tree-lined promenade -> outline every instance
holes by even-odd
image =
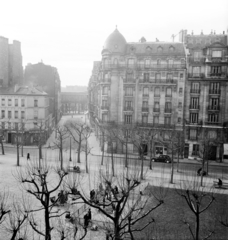
[[[177,236],[181,236],[185,239],[222,239],[227,233],[227,215],[221,213],[227,198],[226,189],[220,189],[214,188],[214,181],[218,178],[226,179],[227,168],[210,166],[210,175],[205,177],[202,185],[201,179],[195,172],[201,165],[200,161],[196,166],[188,163],[184,164],[182,160],[177,168],[178,159],[173,157],[172,164],[160,163],[155,163],[151,166],[150,161],[128,154],[123,155],[100,153],[95,142],[95,137],[89,126],[80,116],[78,119],[70,118],[56,128],[52,141],[47,142],[46,146],[42,147],[42,159],[38,147],[28,149],[24,146],[24,157],[29,150],[32,160],[20,156],[20,167],[17,167],[17,154],[8,152],[9,147],[5,147],[5,155],[1,157],[0,163],[5,169],[1,168],[1,180],[0,187],[3,189],[0,200],[2,204],[0,231],[6,235],[8,231],[15,233],[8,239],[26,239],[33,236],[31,239],[89,239],[92,229],[98,227],[98,231],[92,235],[98,239],[141,239],[138,233],[146,239],[151,235],[155,239],[177,239]],[[170,235],[171,227],[167,231],[160,225],[161,213],[169,219],[169,210],[172,214],[172,226],[176,230]],[[86,214],[90,207],[92,211],[92,223],[85,224]],[[20,219],[20,225],[12,225],[11,219]],[[75,166],[79,167],[80,173],[74,170]],[[174,203],[182,203],[182,209]],[[92,189],[96,193],[91,195]],[[14,188],[17,183],[19,188]],[[116,136],[121,139],[120,135]]]

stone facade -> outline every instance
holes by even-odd
[[[30,86],[37,86],[42,87],[43,90],[49,95],[50,99],[49,111],[52,115],[55,120],[56,124],[58,123],[61,117],[61,83],[60,78],[58,72],[56,68],[48,65],[46,65],[41,62],[40,63],[34,64],[28,64],[25,69],[24,78],[24,84]]]
[[[200,145],[203,139],[201,138],[209,138],[213,144],[210,150],[209,159],[215,160],[216,159],[223,160],[223,144],[228,142],[228,136],[227,132],[228,122],[228,101],[227,97],[228,87],[228,42],[227,35],[223,34],[217,34],[213,33],[206,35],[202,33],[198,35],[188,34],[186,30],[180,32],[180,38],[184,43],[188,52],[188,75],[185,87],[185,109],[186,131],[186,138],[185,157],[197,157],[199,154]]]
[[[99,125],[103,122],[114,122],[120,124],[140,124],[149,129],[157,125],[164,126],[166,129],[173,126],[179,130],[183,130],[184,98],[184,94],[186,74],[186,55],[183,43],[163,42],[147,42],[145,38],[140,39],[140,42],[127,43],[122,34],[117,29],[107,38],[102,51],[102,60],[99,62],[94,62],[94,66],[88,89],[89,106],[91,121],[95,126],[97,121]],[[122,151],[117,144],[117,151]],[[148,146],[148,152],[150,147]]]
[[[23,71],[22,62],[21,45],[19,41],[14,40],[12,44],[8,44],[8,39],[0,36],[0,87],[7,87],[14,86],[14,84],[22,84],[23,80]]]

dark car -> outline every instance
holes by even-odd
[[[161,155],[158,157],[152,158],[150,159],[154,162],[160,162],[171,163],[171,158],[167,155]]]

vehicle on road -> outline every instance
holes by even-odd
[[[152,161],[155,162],[160,162],[171,163],[171,158],[167,155],[161,155],[158,157],[151,158]]]

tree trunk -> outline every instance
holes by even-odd
[[[80,163],[80,159],[81,145],[81,136],[79,139],[78,151],[77,156],[77,163]]]
[[[174,170],[174,163],[173,154],[174,156],[173,149],[173,142],[172,144],[172,156],[171,169],[171,178],[170,183],[173,184]]]
[[[3,155],[5,155],[3,142],[1,141],[2,154]]]
[[[200,186],[202,187],[203,185],[203,179],[204,175],[203,177],[204,170],[205,158],[203,153],[202,169],[201,180]]]
[[[128,141],[126,141],[126,146],[125,159],[125,166],[127,169],[128,165],[128,144],[127,146]]]
[[[88,152],[87,147],[87,140],[86,138],[86,142],[85,155],[86,169],[86,173],[88,173],[88,155],[87,150]]]
[[[195,240],[199,240],[199,233],[200,221],[199,206],[197,205],[196,219],[196,223],[195,236]]]
[[[141,180],[143,180],[143,176],[144,162],[144,155],[142,152],[141,157],[141,178],[140,176]]]
[[[103,165],[104,157],[104,133],[102,133],[102,154],[101,165]]]
[[[113,144],[111,141],[111,156],[112,168],[112,172],[113,178],[115,175],[114,168],[114,164],[113,151]]]
[[[177,163],[177,172],[179,172],[179,148],[178,150],[178,154],[177,158],[178,156]]]
[[[17,166],[19,166],[20,165],[19,160],[19,144],[17,142]]]
[[[45,207],[45,240],[51,240],[51,230],[50,223],[49,212],[48,207],[49,206]]]
[[[23,150],[24,140],[24,136],[22,132],[21,146],[21,155],[23,158]]]

